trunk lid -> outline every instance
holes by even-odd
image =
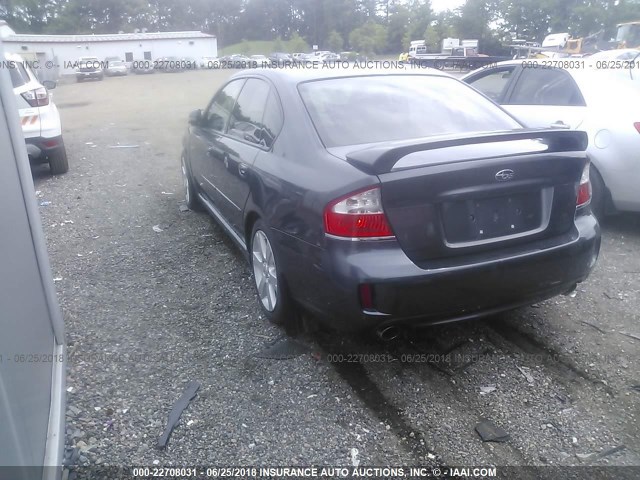
[[[576,195],[582,172],[588,160],[584,152],[587,144],[585,132],[549,130],[520,130],[465,136],[436,137],[425,140],[376,145],[350,153],[341,152],[349,163],[366,172],[378,175],[384,210],[398,241],[409,258],[416,263],[437,259],[490,251],[565,234],[572,229],[576,210]]]

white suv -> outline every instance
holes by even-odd
[[[54,89],[57,83],[50,81],[40,82],[29,66],[19,55],[7,54],[5,56],[9,69],[15,95],[18,106],[20,119],[30,161],[34,163],[49,163],[52,174],[61,174],[68,171],[68,161],[62,135],[60,116],[57,108],[53,102],[47,89]]]

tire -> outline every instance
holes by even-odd
[[[277,250],[272,247],[273,243],[266,226],[261,220],[257,220],[252,229],[250,245],[248,247],[255,286],[260,306],[266,317],[273,323],[284,327],[288,334],[297,334],[301,328],[301,322],[299,314],[290,296],[288,288],[280,267]]]
[[[48,155],[48,161],[50,166],[50,170],[53,175],[57,175],[66,173],[69,168],[68,164],[68,160],[64,143],[60,147]]]
[[[191,210],[196,211],[202,211],[203,208],[197,197],[197,191],[193,184],[191,173],[187,166],[187,164],[183,155],[181,159],[181,169],[185,194],[185,203],[187,207]]]
[[[603,180],[597,169],[591,163],[590,168],[590,178],[592,191],[591,206],[591,210],[598,220],[601,221],[604,219],[606,213],[607,199],[607,190]]]

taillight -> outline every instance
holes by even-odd
[[[640,122],[636,122],[635,121],[634,126],[638,132],[639,134],[640,132]]]
[[[22,96],[29,104],[32,107],[44,106],[49,104],[49,96],[47,91],[44,87],[40,87],[39,89],[27,91],[21,94]]]
[[[363,191],[353,193],[329,203],[325,209],[324,213],[325,233],[341,237],[356,238],[390,237],[394,235],[383,211],[380,190],[376,187]]]
[[[584,168],[582,174],[578,190],[576,205],[579,207],[586,205],[591,199],[592,192],[591,185],[589,178],[589,163],[587,163]]]

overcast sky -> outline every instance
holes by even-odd
[[[431,0],[431,4],[432,8],[436,13],[449,9],[454,9],[459,7],[466,2],[464,0]]]

